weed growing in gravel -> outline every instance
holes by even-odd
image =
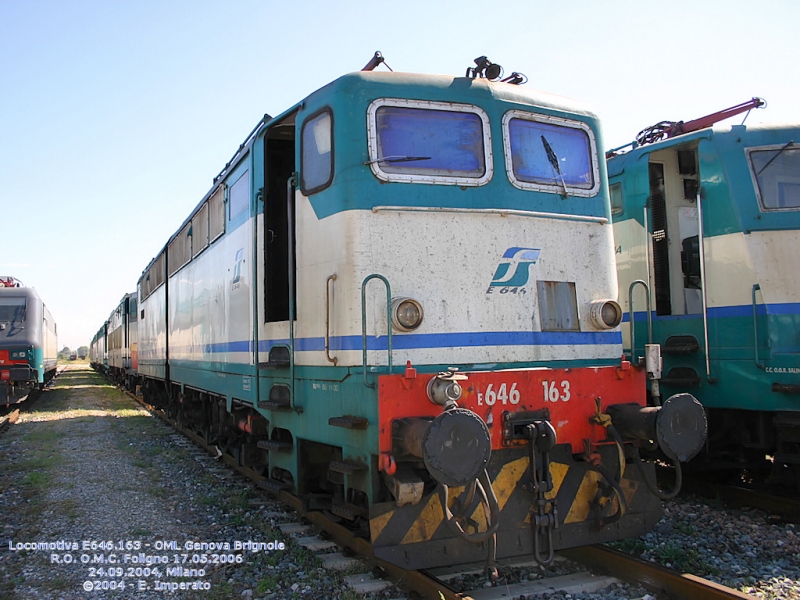
[[[628,539],[624,539],[619,541],[606,544],[608,546],[621,552],[635,556],[641,556],[649,548],[648,545],[638,538],[630,538]]]
[[[152,496],[156,498],[163,499],[171,494],[170,490],[160,485],[150,486],[147,489],[147,493]]]
[[[715,575],[719,574],[719,570],[713,567],[702,559],[699,553],[696,549],[683,547],[683,546],[670,543],[659,547],[654,550],[653,555],[660,563],[668,565],[673,569],[681,572],[698,573],[703,573]]]
[[[202,493],[197,496],[197,502],[204,506],[216,506],[217,502],[215,498],[207,493]]]
[[[60,511],[67,517],[74,520],[80,516],[78,503],[72,499],[65,499],[58,502],[57,505]]]
[[[689,535],[693,535],[695,531],[695,527],[691,525],[686,523],[677,522],[673,524],[673,528],[678,531],[684,534]]]
[[[63,591],[73,586],[72,582],[68,579],[64,577],[55,577],[46,581],[46,586],[55,591]]]
[[[278,582],[273,576],[267,575],[258,582],[255,591],[259,594],[264,594],[276,587]]]
[[[50,484],[51,478],[48,474],[41,471],[34,471],[26,474],[24,481],[25,484],[40,489],[47,488]]]

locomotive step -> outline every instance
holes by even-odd
[[[340,503],[334,502],[331,507],[331,512],[336,515],[351,520],[357,517],[367,517],[369,513],[367,509],[350,503]]]
[[[661,379],[661,383],[665,385],[678,387],[699,385],[701,381],[700,377],[694,369],[690,367],[674,367],[668,371],[666,375]]]
[[[258,369],[277,369],[289,367],[291,363],[290,351],[288,347],[281,345],[274,346],[270,349],[268,361],[258,364]]]
[[[362,430],[367,428],[368,422],[368,418],[345,415],[346,416],[335,417],[329,418],[328,422],[330,426],[344,427],[342,428]]]
[[[291,411],[292,409],[291,404],[289,403],[274,401],[262,401],[258,402],[258,408],[265,408],[271,410],[276,410]]]
[[[366,469],[367,467],[363,463],[348,459],[343,461],[330,461],[328,470],[348,475],[351,475],[357,471]]]
[[[665,342],[662,349],[663,354],[673,355],[690,354],[698,352],[700,348],[699,341],[693,336],[689,335],[687,336],[670,336]]]
[[[257,484],[260,487],[269,491],[275,492],[288,491],[292,490],[293,486],[292,484],[278,480],[265,478],[258,481]]]
[[[293,448],[293,444],[290,442],[284,442],[273,440],[262,440],[257,442],[257,446],[262,449],[273,451],[284,452],[290,452]]]
[[[800,384],[791,384],[773,383],[771,388],[773,392],[792,394],[800,394]]]

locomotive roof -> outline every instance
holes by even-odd
[[[0,287],[0,295],[3,295],[13,297],[22,297],[40,299],[38,294],[33,287]]]
[[[444,100],[454,101],[454,96],[464,102],[481,100],[502,101],[535,106],[595,118],[595,114],[586,103],[568,97],[539,90],[523,85],[463,77],[414,73],[366,71],[350,73],[342,76],[311,94],[308,99],[321,95],[327,96],[338,95],[348,101],[352,100],[351,93],[357,89],[376,92],[369,96],[391,91],[393,95],[407,96],[417,90],[424,90],[424,99],[435,99],[439,96]]]
[[[641,155],[650,153],[701,139],[712,139],[716,137],[724,137],[735,136],[748,145],[762,145],[771,143],[770,138],[780,136],[786,132],[795,131],[800,134],[800,123],[759,124],[747,125],[742,124],[728,125],[719,123],[700,130],[668,138],[647,144],[639,145],[631,149],[609,157],[608,162],[609,177],[616,176],[623,172],[625,164],[633,160],[638,160]]]
[[[553,113],[596,122],[599,118],[585,103],[571,98],[521,85],[460,76],[378,71],[358,71],[343,75],[313,92],[304,99],[274,117],[266,114],[245,139],[229,162],[215,178],[212,186],[142,271],[140,280],[167,246],[191,220],[195,213],[248,153],[261,131],[299,111],[314,112],[318,106],[333,106],[335,110],[343,107],[352,108],[355,101],[365,105],[379,97],[414,98],[437,101],[482,104],[486,106],[498,102],[518,105],[528,109],[532,107]]]

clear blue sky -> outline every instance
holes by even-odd
[[[59,324],[59,347],[86,345],[126,291],[134,291],[139,274],[202,197],[217,174],[264,113],[276,115],[339,75],[360,69],[378,49],[394,70],[462,75],[478,55],[529,76],[528,86],[584,100],[603,118],[607,148],[629,142],[640,129],[662,120],[689,120],[760,95],[770,106],[750,115],[747,123],[797,121],[796,107],[800,93],[800,2],[789,0],[671,0],[474,1],[405,0],[401,2],[225,0],[0,0],[0,275],[12,275],[38,290]]]

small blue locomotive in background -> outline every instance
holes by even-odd
[[[503,80],[500,67],[481,56],[463,77],[373,71],[382,59],[378,54],[366,70],[342,76],[274,118],[265,116],[243,143],[209,191],[143,272],[137,286],[135,384],[147,400],[261,475],[263,488],[298,495],[309,510],[319,510],[370,537],[376,556],[411,569],[528,554],[547,564],[557,549],[639,535],[662,515],[652,464],[639,459],[637,447],[658,445],[674,463],[690,458],[703,446],[706,420],[701,406],[687,394],[666,400],[662,407],[646,407],[645,370],[623,358],[613,237],[603,148],[597,117],[579,102],[521,87],[524,76],[514,73]],[[93,362],[109,360],[109,319],[93,341]]]
[[[41,389],[56,374],[58,348],[56,323],[49,311],[33,288],[26,287],[18,280],[12,277],[0,277],[0,404],[13,404],[24,400],[32,389]]]

